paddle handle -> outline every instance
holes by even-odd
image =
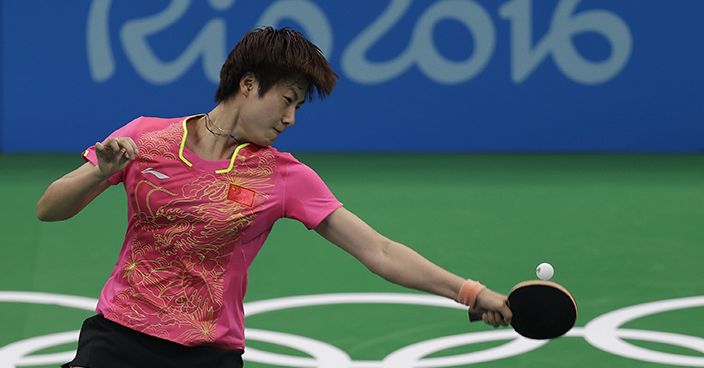
[[[482,320],[482,317],[484,313],[485,312],[480,310],[477,310],[473,311],[469,311],[469,321],[472,322],[478,321]]]

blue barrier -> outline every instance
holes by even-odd
[[[342,79],[328,101],[310,103],[300,111],[296,128],[287,131],[275,145],[286,151],[541,151],[696,152],[704,149],[704,73],[704,34],[699,25],[704,2],[697,0],[668,1],[550,0],[471,1],[467,0],[417,1],[405,0],[350,2],[291,0],[269,1],[239,0],[79,1],[24,0],[3,2],[2,85],[0,150],[5,152],[54,151],[78,152],[137,116],[182,116],[210,110],[220,66],[232,46],[248,30],[263,23],[298,28],[321,47]]]

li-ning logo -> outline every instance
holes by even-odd
[[[496,49],[496,24],[485,8],[476,1],[464,0],[433,1],[422,13],[415,24],[408,44],[399,55],[382,61],[370,60],[367,55],[408,13],[413,0],[391,0],[386,8],[368,25],[352,38],[341,53],[341,67],[347,78],[361,84],[375,84],[387,82],[416,67],[431,80],[443,84],[456,84],[465,82],[475,77],[487,67]],[[533,0],[508,0],[498,8],[498,16],[509,22],[511,78],[515,84],[523,83],[550,56],[559,71],[575,82],[587,85],[605,83],[620,73],[628,62],[632,49],[632,37],[629,27],[618,15],[603,9],[577,9],[582,0],[560,0],[554,8],[548,31],[538,39],[533,39]],[[171,61],[163,61],[148,42],[149,37],[167,31],[183,18],[191,5],[191,0],[171,0],[166,8],[158,14],[127,21],[119,27],[120,42],[125,54],[137,73],[145,80],[156,85],[171,83],[179,79],[200,59],[206,76],[213,84],[219,81],[219,70],[227,51],[227,24],[224,17],[215,17],[206,22],[181,54]],[[283,20],[294,20],[325,55],[332,55],[334,33],[327,15],[313,1],[291,0],[278,0],[268,6],[253,25],[277,25]],[[109,19],[112,0],[94,0],[89,11],[87,30],[87,51],[91,76],[95,82],[105,82],[115,74],[115,60],[111,43]],[[435,44],[433,32],[438,24],[447,20],[458,22],[471,34],[472,40],[458,38],[456,46],[465,47],[463,42],[475,44],[473,54],[461,61],[449,59],[439,51]],[[604,60],[593,61],[584,57],[574,43],[575,36],[584,33],[596,34],[606,40],[610,46],[610,53]],[[232,7],[235,0],[208,0],[210,8],[222,12]]]
[[[247,328],[245,333],[248,340],[285,347],[305,354],[291,355],[248,347],[244,357],[244,361],[277,367],[353,368],[455,367],[499,360],[528,353],[550,343],[545,340],[532,340],[523,338],[510,329],[470,332],[413,342],[388,353],[381,360],[355,360],[344,350],[328,342],[286,332]],[[564,338],[582,337],[594,348],[619,356],[635,360],[672,366],[704,367],[704,357],[663,352],[634,345],[624,339],[666,344],[697,352],[704,351],[704,341],[701,337],[669,332],[627,328],[621,327],[634,320],[663,312],[704,306],[704,295],[656,301],[615,310],[596,317],[583,327],[574,327]],[[397,304],[458,309],[458,313],[464,313],[466,307],[444,298],[429,295],[378,293],[345,293],[295,296],[249,302],[244,305],[246,318],[258,315],[259,320],[273,312],[311,307],[342,305],[383,304]],[[60,364],[73,358],[75,350],[56,353],[34,353],[45,349],[76,342],[80,331],[67,331],[22,339],[0,347],[0,368],[12,368],[22,366]],[[44,293],[13,291],[0,291],[0,302],[8,302],[53,305],[91,311],[95,310],[96,300],[84,297]],[[495,341],[507,341],[502,344],[475,351],[453,355],[430,356],[444,350]],[[345,318],[355,318],[362,327],[365,322],[364,314],[352,313]]]
[[[146,174],[146,173],[151,174],[160,179],[165,179],[169,178],[169,176],[153,169],[151,168],[146,168],[148,169],[144,169],[141,173]]]

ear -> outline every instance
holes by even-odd
[[[256,78],[253,73],[245,73],[240,80],[240,92],[247,98],[254,90],[257,84]]]

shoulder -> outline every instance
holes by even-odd
[[[286,178],[297,177],[295,178],[310,177],[317,177],[318,175],[313,169],[290,153],[280,151],[272,146],[264,147],[251,145],[245,154],[246,155],[251,155],[260,160],[265,160],[272,163],[279,174]]]
[[[282,152],[275,149],[276,148],[270,148],[274,151],[277,158],[277,166],[281,168],[289,175],[301,175],[308,176],[316,173],[313,169],[290,153],[286,152]]]
[[[185,117],[171,118],[152,117],[146,116],[140,116],[126,124],[113,134],[124,136],[129,136],[135,139],[146,134],[149,134],[166,131],[173,131],[173,134],[178,134],[181,130],[182,123]]]
[[[275,159],[277,167],[281,167],[300,165],[304,165],[290,153],[281,151],[272,146],[266,147],[259,146],[255,145],[249,145],[247,151],[253,155],[261,158],[266,157]]]
[[[181,124],[188,116],[184,117],[167,118],[157,117],[143,116],[139,116],[127,124],[132,126],[136,129],[152,130],[161,129],[173,125]]]

